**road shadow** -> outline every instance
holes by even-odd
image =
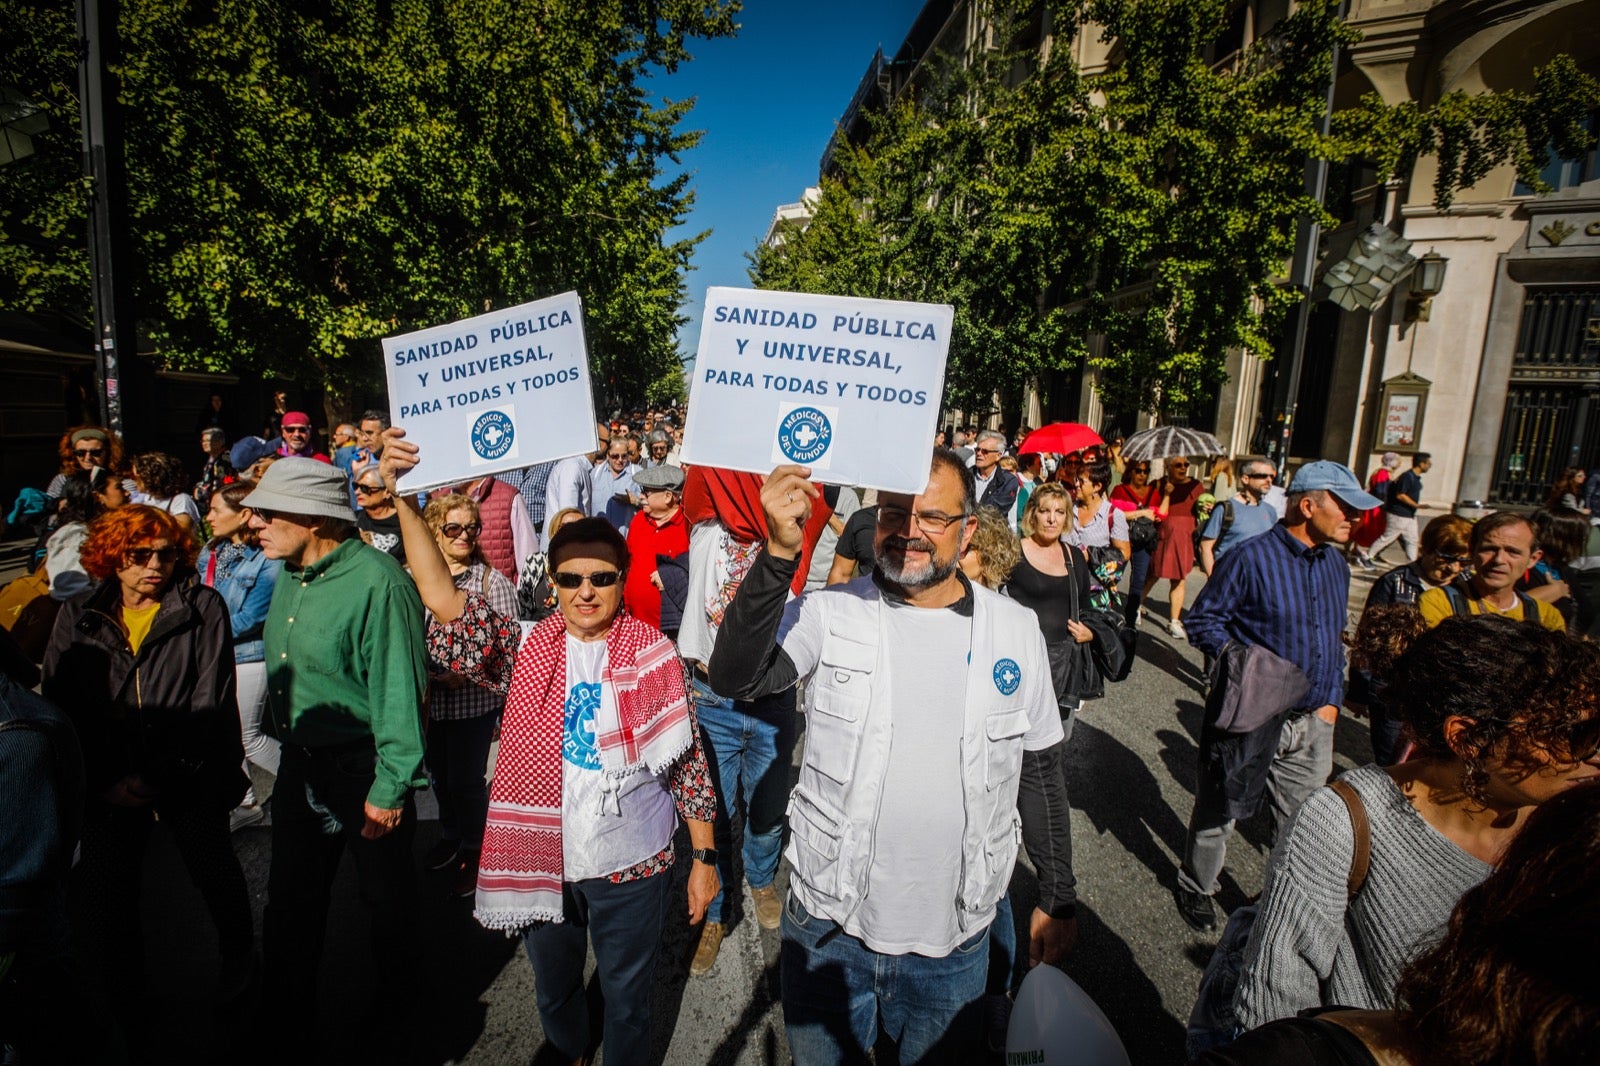
[[[1109,832],[1126,851],[1152,872],[1163,886],[1170,888],[1176,881],[1171,854],[1182,854],[1187,812],[1174,812],[1163,796],[1160,784],[1145,762],[1114,737],[1079,716],[1067,752],[1069,790],[1072,807],[1086,815],[1100,834]],[[1191,752],[1189,778],[1193,778],[1193,756]]]
[[[1205,679],[1202,669],[1169,641],[1173,640],[1154,631],[1148,624],[1139,631],[1136,649],[1138,659],[1168,674],[1198,693],[1204,690]]]

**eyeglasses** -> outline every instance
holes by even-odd
[[[452,540],[465,535],[470,538],[475,539],[482,533],[482,523],[470,523],[465,525],[458,523],[446,523],[439,529],[445,537]]]
[[[172,565],[182,556],[180,548],[170,546],[165,548],[158,549],[147,547],[127,549],[123,554],[127,566],[147,566],[153,557],[157,559],[160,565],[165,566]]]
[[[996,448],[980,448],[975,449],[977,454],[991,455],[996,454],[1001,454],[1002,449]]]
[[[1169,462],[1166,468],[1176,470],[1187,469],[1189,464],[1185,462]]]
[[[103,448],[96,447],[87,449],[75,448],[75,454],[79,459],[88,458],[102,457],[105,453]]]
[[[381,484],[376,486],[362,483],[355,484],[355,492],[359,495],[366,495],[375,494],[384,490]]]
[[[1142,473],[1147,474],[1151,472],[1151,467],[1148,465],[1142,465],[1133,468],[1133,473]]]
[[[614,570],[604,570],[585,574],[566,572],[556,572],[551,575],[552,581],[560,588],[570,591],[580,589],[586,579],[593,588],[605,588],[615,586],[621,577],[621,572]]]
[[[1465,566],[1471,561],[1469,555],[1457,555],[1440,552],[1434,552],[1433,557],[1438,561],[1448,565],[1461,566]]]
[[[629,456],[627,452],[609,452],[607,456],[608,459],[625,459]]]
[[[1600,715],[1595,715],[1571,727],[1566,741],[1567,753],[1574,762],[1586,762],[1592,760],[1600,751]]]
[[[877,525],[889,529],[898,529],[904,526],[908,517],[915,517],[918,525],[923,531],[935,535],[943,534],[951,525],[968,517],[964,514],[949,515],[936,511],[924,511],[912,512],[900,507],[880,506],[877,518]]]

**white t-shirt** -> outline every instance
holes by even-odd
[[[618,721],[614,689],[602,682],[607,661],[606,641],[583,642],[568,634],[567,640],[567,687],[561,745],[563,782],[562,817],[563,879],[569,882],[603,876],[631,867],[665,848],[676,826],[676,814],[670,793],[659,779],[642,767],[620,781],[608,780],[602,772],[597,734],[617,729]]]
[[[970,933],[961,933],[956,913],[965,823],[960,758],[973,619],[950,610],[886,605],[884,642],[893,698],[889,708],[871,704],[868,715],[887,713],[892,717],[889,758],[879,808],[865,898],[843,928],[880,953],[944,957]],[[824,591],[791,603],[779,640],[803,677],[808,677],[818,665],[823,629],[814,597],[840,593]],[[1060,741],[1063,731],[1048,677],[1043,673],[1029,685],[1029,727],[1022,746],[1029,751],[1043,750]],[[809,912],[825,915],[827,904],[808,891],[796,873],[790,883]],[[994,919],[992,907],[968,928],[978,928]]]

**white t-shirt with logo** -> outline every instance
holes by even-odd
[[[585,642],[567,634],[567,672],[561,748],[563,794],[562,803],[563,879],[568,882],[603,876],[626,869],[665,849],[676,827],[676,811],[666,784],[641,765],[622,780],[608,780],[602,772],[597,735],[617,729],[619,722],[613,686],[601,682],[607,663],[606,641]]]

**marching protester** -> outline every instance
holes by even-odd
[[[1259,915],[1252,929],[1235,999],[1239,1022],[1246,1030],[1318,1005],[1384,1010],[1395,1006],[1395,987],[1404,964],[1436,940],[1460,896],[1490,875],[1538,805],[1600,777],[1600,652],[1593,644],[1506,619],[1449,620],[1420,635],[1396,663],[1386,696],[1416,747],[1413,757],[1394,767],[1363,766],[1339,777],[1354,791],[1368,823],[1369,856],[1363,883],[1349,896],[1355,836],[1346,802],[1325,788],[1307,798],[1270,861]]]
[[[1525,622],[1555,630],[1565,630],[1566,622],[1558,608],[1518,590],[1517,583],[1542,556],[1531,520],[1518,512],[1498,511],[1479,520],[1473,525],[1468,548],[1472,567],[1470,577],[1424,591],[1416,601],[1426,623],[1433,626],[1446,618],[1498,614],[1519,617]]]
[[[993,430],[986,430],[979,433],[973,448],[972,467],[979,497],[979,505],[994,508],[1003,514],[1008,513],[1017,496],[1021,483],[1017,475],[1000,467],[999,463],[1006,450],[1006,439],[1003,433]]]
[[[572,522],[551,538],[548,553],[562,610],[526,632],[489,609],[483,596],[457,588],[421,517],[407,499],[400,514],[418,590],[437,623],[429,638],[431,657],[470,680],[508,692],[478,880],[475,915],[485,927],[521,936],[535,974],[537,1003],[545,1037],[566,1062],[584,1060],[590,1049],[590,1028],[584,984],[585,957],[592,944],[605,1005],[603,1048],[610,1063],[650,1061],[650,995],[671,880],[674,830],[681,816],[695,848],[688,890],[689,919],[698,923],[718,886],[712,824],[716,802],[676,653],[667,638],[621,609],[628,559],[626,544],[611,522],[600,518]],[[382,475],[392,491],[397,476],[416,465],[418,450],[399,426],[387,431]]]
[[[266,671],[263,630],[282,563],[276,559],[268,559],[260,546],[258,533],[250,527],[251,509],[242,503],[253,487],[245,484],[232,484],[213,495],[207,519],[214,538],[202,548],[196,565],[201,581],[221,594],[229,613],[242,743],[246,760],[276,776],[280,766],[280,746],[278,740],[261,732],[267,697]],[[260,823],[266,814],[256,800],[253,784],[231,818],[233,830]]]
[[[1473,523],[1455,516],[1437,516],[1421,533],[1421,553],[1417,561],[1405,564],[1386,573],[1372,587],[1363,606],[1362,623],[1375,608],[1395,604],[1414,606],[1427,589],[1442,587],[1457,579],[1469,561],[1469,541]],[[1352,662],[1344,705],[1355,715],[1368,717],[1375,764],[1389,766],[1399,761],[1401,722],[1390,713],[1382,693],[1382,680],[1360,664]]]
[[[1200,534],[1199,548],[1201,568],[1208,578],[1213,574],[1217,559],[1239,543],[1265,532],[1277,524],[1279,516],[1276,511],[1264,503],[1265,495],[1275,480],[1275,467],[1270,460],[1251,458],[1242,461],[1239,468],[1239,491],[1229,496],[1218,496],[1216,505]]]
[[[59,499],[64,480],[73,473],[101,467],[118,476],[125,473],[125,457],[121,437],[98,426],[82,426],[67,430],[58,443],[60,467],[45,489],[45,494],[52,499]],[[133,485],[129,482],[124,486],[129,492],[133,491]]]
[[[1146,459],[1128,461],[1121,476],[1123,480],[1111,491],[1110,501],[1122,512],[1129,531],[1130,557],[1128,593],[1126,597],[1125,616],[1130,626],[1144,619],[1143,592],[1147,581],[1152,552],[1159,541],[1159,524],[1166,516],[1166,498],[1159,495],[1158,487],[1150,483],[1151,463]]]
[[[627,541],[630,558],[629,574],[624,596],[629,612],[653,628],[662,629],[662,601],[668,583],[657,560],[663,557],[669,560],[682,557],[686,567],[689,548],[689,536],[681,505],[681,495],[685,480],[683,469],[663,463],[638,472],[634,479],[642,498],[642,510],[629,526]],[[674,624],[667,636],[675,636],[678,627]]]
[[[394,559],[362,542],[348,509],[345,477],[332,465],[305,458],[284,458],[272,464],[241,503],[252,511],[249,522],[268,558],[282,561],[263,634],[270,724],[283,746],[272,811],[271,857],[264,919],[265,997],[278,1024],[271,1036],[292,1054],[315,1038],[319,1004],[317,984],[332,884],[342,853],[352,852],[362,905],[370,917],[372,948],[379,974],[408,974],[414,969],[417,905],[411,846],[416,822],[411,792],[423,784],[422,708],[427,672],[422,606],[415,587]],[[403,1008],[419,987],[407,980],[386,991],[386,1003]],[[395,1027],[372,1026],[373,1039],[399,1044],[404,1038]]]
[[[160,452],[147,452],[133,457],[131,471],[137,491],[134,495],[134,502],[154,507],[173,515],[178,524],[193,537],[198,538],[201,532],[201,514],[194,500],[185,490],[188,484],[181,462],[176,457]]]
[[[279,428],[281,442],[277,450],[280,457],[294,457],[311,458],[331,465],[332,460],[325,454],[317,450],[314,435],[314,430],[308,415],[299,411],[290,411],[282,414]]]
[[[1423,451],[1413,455],[1411,468],[1388,482],[1386,501],[1383,506],[1385,514],[1385,530],[1371,545],[1366,558],[1374,562],[1389,545],[1399,539],[1408,561],[1414,561],[1418,556],[1419,539],[1416,515],[1423,488],[1422,475],[1427,473],[1431,467],[1431,456]]]
[[[439,809],[440,838],[423,860],[426,869],[451,871],[450,893],[463,899],[475,894],[482,838],[488,807],[488,790],[485,778],[489,752],[504,704],[504,692],[482,685],[431,656],[425,755]],[[481,546],[482,529],[479,505],[467,494],[450,493],[430,499],[422,515],[457,589],[481,596],[490,612],[509,622],[517,618],[516,590],[503,573],[489,563]],[[430,636],[437,630],[438,620],[428,617]]]
[[[768,536],[729,606],[724,625],[743,639],[717,642],[708,677],[713,690],[752,700],[804,684],[808,734],[798,785],[791,800],[790,893],[782,914],[782,998],[788,1043],[798,1064],[864,1060],[881,1038],[895,1046],[900,1061],[974,1061],[981,1036],[980,1001],[987,983],[991,927],[1010,878],[1020,829],[1040,878],[1039,904],[1030,917],[1030,963],[1057,962],[1071,947],[1076,927],[1061,729],[1043,638],[1032,615],[959,573],[959,557],[972,535],[977,504],[973,478],[957,453],[935,450],[927,486],[921,494],[880,493],[875,575],[788,601],[812,508],[822,495],[802,466],[779,466],[761,488]]]
[[[213,427],[201,431],[201,450],[206,457],[200,478],[194,486],[193,495],[198,508],[209,508],[212,495],[225,485],[237,480],[237,475],[230,460],[226,432],[219,428]]]
[[[405,545],[401,535],[397,501],[393,492],[382,480],[377,463],[371,463],[357,470],[354,482],[354,492],[359,508],[352,516],[361,539],[369,545],[388,554],[404,565],[406,561]]]
[[[606,518],[625,537],[630,522],[638,510],[638,494],[634,476],[639,469],[631,460],[627,439],[614,434],[607,445],[603,462],[595,466],[590,474],[591,486],[591,515]]]
[[[1185,594],[1185,582],[1194,565],[1193,535],[1196,527],[1195,504],[1203,489],[1202,483],[1189,475],[1189,460],[1184,457],[1171,457],[1164,462],[1164,475],[1158,488],[1160,502],[1157,509],[1162,516],[1148,574],[1140,591],[1141,602],[1148,599],[1157,582],[1167,579],[1169,586],[1168,631],[1171,636],[1181,639],[1187,636],[1181,615]]]
[[[1340,551],[1348,539],[1354,517],[1375,503],[1346,466],[1320,460],[1299,469],[1284,521],[1226,554],[1200,594],[1189,617],[1190,642],[1217,662],[1200,738],[1197,788],[1174,895],[1181,918],[1201,932],[1216,927],[1215,896],[1236,820],[1254,816],[1265,793],[1272,813],[1272,837],[1278,839],[1305,798],[1326,782],[1332,767],[1334,726],[1344,687],[1343,633],[1347,623],[1349,568]],[[1245,690],[1253,693],[1250,706],[1225,719],[1224,710],[1239,703]]]
[[[549,578],[548,552],[542,549],[525,559],[517,588],[517,618],[522,621],[540,621],[559,609],[556,588]],[[585,513],[577,508],[565,508],[553,513],[543,529],[543,540],[551,537],[568,523],[585,518]]]
[[[611,432],[605,422],[596,422],[597,447],[594,453],[580,453],[558,461],[548,474],[544,512],[547,517],[547,526],[542,530],[543,544],[547,547],[554,531],[549,524],[550,517],[568,509],[575,509],[585,516],[591,515],[594,506],[593,475],[597,466],[602,463],[610,448]]]
[[[1126,514],[1112,504],[1107,495],[1112,472],[1108,461],[1085,463],[1075,484],[1071,486],[1073,505],[1070,512],[1070,526],[1065,535],[1065,541],[1087,552],[1095,548],[1114,548],[1124,563],[1130,559],[1132,554]]]
[[[1436,942],[1431,943],[1401,971],[1394,998],[1396,1009],[1374,1010],[1338,1006],[1272,1022],[1197,1060],[1201,1066],[1319,1066],[1330,1063],[1392,1063],[1398,1066],[1454,1066],[1461,1063],[1508,1063],[1553,1066],[1600,1061],[1600,989],[1583,961],[1600,949],[1593,904],[1600,887],[1600,788],[1590,782],[1553,796],[1530,814],[1487,878],[1461,896]]]
[[[130,505],[96,518],[82,549],[82,564],[97,584],[88,592],[63,606],[44,658],[42,693],[70,717],[82,746],[85,773],[79,881],[84,892],[94,954],[103,960],[109,986],[118,989],[145,972],[140,904],[145,854],[157,818],[171,836],[215,926],[222,962],[214,992],[224,1003],[244,995],[255,973],[251,909],[245,877],[229,840],[229,815],[246,790],[227,605],[216,592],[191,581],[194,538],[173,516],[150,506]],[[113,995],[129,1031],[143,1034],[148,1023],[137,996]]]
[[[129,501],[120,481],[103,467],[92,467],[86,471],[79,471],[66,478],[59,490],[59,503],[56,517],[57,527],[45,542],[45,564],[51,598],[59,602],[66,602],[89,588],[93,582],[82,563],[81,556],[83,545],[88,536],[90,524],[103,513],[125,505]]]
[[[1386,513],[1382,505],[1363,512],[1354,530],[1347,555],[1355,563],[1370,571],[1379,568],[1365,552],[1386,531]],[[1369,477],[1367,488],[1369,493],[1382,501],[1387,501],[1388,485],[1394,473],[1400,467],[1401,457],[1396,452],[1385,452],[1381,457],[1380,464]]]
[[[1584,557],[1593,528],[1589,516],[1573,509],[1558,507],[1537,510],[1531,517],[1541,557],[1518,578],[1517,589],[1535,599],[1555,606],[1565,621],[1569,631],[1576,632],[1578,609],[1576,582],[1568,579],[1577,575],[1573,565]]]
[[[539,533],[532,523],[527,505],[517,488],[498,477],[489,476],[442,491],[467,496],[476,506],[482,531],[478,534],[478,549],[482,557],[513,585],[518,581],[524,560],[539,549]]]
[[[977,514],[978,521],[971,538],[960,556],[960,568],[969,579],[997,592],[1002,588],[1014,572],[1021,558],[1021,549],[1018,539],[1005,520],[998,517],[993,510],[980,508]]]

